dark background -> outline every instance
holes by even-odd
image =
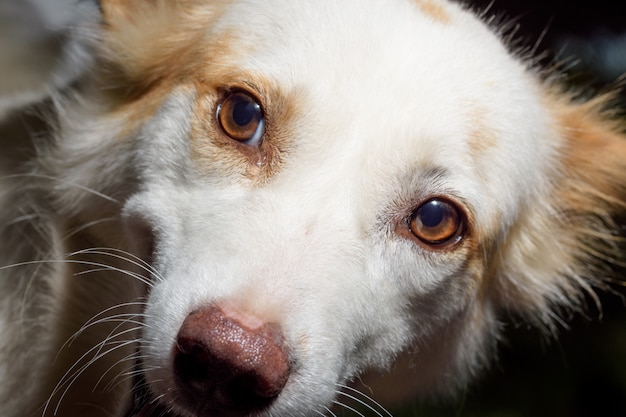
[[[615,294],[605,293],[601,295],[603,306],[601,313],[591,302],[587,313],[573,318],[568,329],[561,329],[558,340],[547,340],[537,331],[520,324],[510,324],[506,331],[506,341],[500,348],[498,361],[485,375],[473,384],[455,400],[442,400],[437,404],[418,403],[393,412],[396,416],[455,417],[626,417],[626,305],[623,300],[626,291],[618,285],[614,287]],[[516,39],[522,39],[522,44],[546,54],[543,64],[548,65],[555,60],[561,62],[572,85],[588,93],[614,87],[621,74],[626,73],[626,13],[622,10],[626,4],[625,0],[568,1],[564,0],[533,1],[523,0],[482,0],[470,2],[471,6],[481,11],[490,4],[489,15],[495,14],[502,17],[500,21],[509,23]],[[626,278],[626,270],[617,270],[616,276]]]
[[[625,0],[602,0],[580,1],[554,0],[468,0],[471,7],[481,11],[489,7],[489,15],[495,14],[516,25],[516,38],[522,39],[524,44],[534,47],[538,43],[537,52],[546,52],[560,60],[573,59],[580,63],[574,69],[579,72],[584,72],[598,84],[611,82],[626,71],[626,13],[623,9],[626,5]]]

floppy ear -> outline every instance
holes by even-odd
[[[581,308],[585,292],[595,298],[594,289],[605,286],[610,277],[612,265],[624,258],[623,250],[624,218],[626,211],[626,136],[615,115],[607,111],[611,99],[606,97],[582,103],[578,103],[561,94],[550,94],[547,99],[547,107],[553,116],[555,130],[560,142],[556,146],[553,171],[554,178],[550,180],[549,191],[528,202],[518,219],[495,253],[492,280],[496,305],[527,317],[542,327],[552,330],[563,311]]]

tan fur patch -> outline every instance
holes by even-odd
[[[225,72],[219,63],[229,62],[245,53],[245,48],[236,49],[232,47],[238,38],[228,33],[211,34],[210,29],[213,22],[220,14],[225,2],[215,1],[208,5],[196,0],[173,1],[161,0],[139,0],[131,2],[116,0],[104,0],[102,5],[104,17],[104,32],[100,44],[100,63],[94,78],[96,82],[94,87],[104,95],[111,109],[111,117],[126,120],[123,134],[129,134],[154,114],[171,93],[182,86],[190,87],[203,82],[212,73],[208,68],[221,70],[215,71],[216,77]]]
[[[279,171],[284,161],[284,155],[292,148],[297,129],[297,120],[301,112],[297,92],[286,92],[270,81],[233,69],[225,74],[209,79],[204,79],[202,84],[195,85],[198,94],[192,120],[191,157],[200,173],[211,176],[211,171],[219,167],[221,174],[228,173],[232,176],[238,176],[262,185]],[[265,132],[259,147],[245,145],[226,136],[222,131],[216,119],[216,110],[219,101],[224,94],[233,90],[241,90],[248,91],[259,99],[263,108],[265,117]]]
[[[538,197],[522,210],[519,219],[509,232],[504,245],[498,250],[494,272],[498,280],[491,289],[497,291],[497,303],[527,316],[538,324],[550,329],[554,327],[554,306],[574,310],[581,305],[583,291],[593,296],[593,288],[603,286],[611,262],[619,259],[619,234],[624,234],[615,223],[613,218],[626,210],[626,137],[615,119],[601,111],[607,104],[606,98],[578,104],[559,93],[547,97],[547,108],[553,113],[556,127],[561,140],[558,156],[555,160],[552,193]]]
[[[496,134],[488,126],[485,120],[488,116],[486,112],[480,108],[478,104],[473,103],[467,107],[472,110],[468,117],[470,121],[470,128],[468,140],[468,145],[471,159],[474,160],[484,157],[487,152],[497,146],[498,142]]]
[[[108,83],[109,89],[114,89],[126,95],[139,94],[158,83],[174,83],[196,72],[206,63],[207,51],[200,49],[207,46],[206,40],[208,28],[219,15],[223,6],[220,1],[212,2],[208,5],[196,1],[140,0],[125,2],[117,0],[103,1],[104,29],[100,45],[105,68],[100,75],[103,83]]]
[[[423,13],[430,17],[434,20],[440,23],[445,24],[449,23],[451,19],[449,15],[446,11],[443,5],[439,3],[434,0],[415,0],[415,2]]]
[[[561,127],[561,136],[566,139],[563,151],[566,172],[583,181],[600,193],[605,196],[604,201],[624,204],[624,195],[626,184],[626,138],[623,131],[624,127],[609,115],[603,115],[603,109],[606,105],[608,97],[596,99],[586,103],[569,105],[562,102],[556,104],[554,108]]]
[[[563,212],[571,223],[575,225],[572,229],[577,235],[574,244],[580,257],[592,264],[592,260],[602,259],[606,261],[616,260],[620,256],[619,249],[616,245],[618,231],[613,216],[626,211],[626,134],[616,119],[604,114],[603,109],[607,107],[607,98],[601,97],[586,103],[571,105],[560,103],[554,108],[561,123],[562,135],[566,140],[562,150],[564,177],[563,184],[558,190],[557,196],[561,203]]]

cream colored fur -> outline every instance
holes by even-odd
[[[399,380],[401,396],[428,395],[462,387],[491,360],[506,314],[514,313],[553,333],[567,312],[579,310],[583,296],[605,285],[610,263],[622,258],[615,216],[625,213],[626,143],[622,129],[608,113],[609,98],[586,101],[573,98],[501,41],[497,31],[460,5],[438,0],[249,1],[245,0],[102,0],[100,17],[71,16],[68,44],[90,53],[77,79],[71,69],[34,78],[32,91],[51,98],[43,112],[50,125],[46,136],[3,129],[0,191],[0,415],[4,417],[124,417],[131,410],[137,372],[144,376],[157,409],[151,414],[146,407],[136,416],[210,417],[181,401],[171,356],[180,326],[190,312],[209,305],[229,306],[281,329],[290,354],[291,371],[284,389],[260,416],[332,416],[333,401],[345,401],[351,382],[368,371],[381,370],[387,387]],[[239,143],[229,138],[216,120],[221,104],[231,91],[244,91],[260,101],[266,123],[259,143]],[[410,223],[418,209],[433,199],[449,202],[458,212],[460,224],[457,234],[435,245],[417,237]],[[16,93],[2,86],[0,99],[12,110],[24,102],[9,99],[31,91],[28,85]],[[6,73],[19,75],[25,63],[7,65]],[[373,389],[372,398],[391,399],[383,389]]]

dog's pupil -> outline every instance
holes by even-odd
[[[424,205],[420,210],[420,219],[422,223],[425,227],[433,228],[439,226],[443,222],[446,211],[444,206],[442,206],[439,202],[435,201],[431,201],[430,203]]]
[[[244,98],[240,98],[238,102],[234,107],[232,116],[235,123],[239,126],[244,127],[250,124],[253,120],[257,118],[258,116],[259,109],[257,104]]]

